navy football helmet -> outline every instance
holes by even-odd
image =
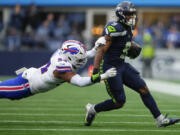
[[[116,16],[118,17],[118,21],[126,25],[133,27],[135,26],[137,19],[136,13],[136,9],[135,7],[131,2],[127,1],[122,1],[124,2],[121,2],[117,5],[116,10]]]

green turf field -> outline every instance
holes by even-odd
[[[64,84],[56,89],[43,94],[39,94],[29,98],[18,101],[10,101],[3,98],[0,102],[0,135],[180,135],[180,124],[174,125],[170,127],[164,128],[157,128],[154,120],[148,110],[144,106],[141,101],[138,94],[126,88],[127,102],[123,109],[104,113],[99,113],[91,127],[84,127],[83,124],[85,113],[85,109],[84,107],[88,102],[93,103],[97,103],[103,101],[109,97],[106,92],[103,84],[95,84],[97,85],[82,88],[76,87],[68,84]],[[180,117],[180,97],[172,96],[153,92],[152,93],[158,104],[163,114],[168,112],[170,117]]]

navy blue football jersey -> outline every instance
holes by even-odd
[[[106,52],[104,56],[104,60],[112,63],[113,62],[118,62],[116,63],[123,62],[124,62],[124,60],[128,50],[130,47],[133,34],[132,33],[131,28],[120,23],[113,21],[111,22],[109,22],[104,28],[103,32],[103,36],[107,35],[111,37],[112,37],[112,43],[110,47],[107,52]]]

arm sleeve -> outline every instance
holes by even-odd
[[[92,84],[91,77],[81,77],[81,76],[77,74],[75,75],[71,78],[71,79],[70,83],[77,86],[84,87],[82,86],[87,86],[91,84]]]
[[[89,59],[94,57],[96,53],[96,50],[94,48],[92,49],[88,51],[87,51],[86,55],[87,53],[87,58]]]

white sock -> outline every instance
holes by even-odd
[[[92,107],[94,113],[96,114],[97,113],[94,107],[96,106],[94,104]]]
[[[159,115],[156,119],[157,122],[161,121],[165,118],[164,115],[160,114],[162,115]]]

